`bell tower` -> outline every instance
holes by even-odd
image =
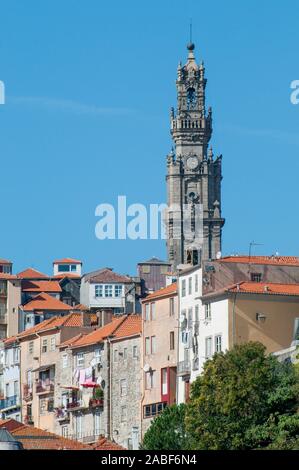
[[[221,185],[222,175],[221,170],[222,156],[214,157],[212,148],[209,144],[212,134],[212,108],[206,111],[205,96],[206,83],[204,63],[198,65],[195,60],[194,51],[195,47],[193,43],[187,45],[188,57],[185,65],[178,64],[176,85],[177,91],[177,109],[171,108],[171,134],[174,145],[172,151],[167,157],[167,196],[168,210],[166,218],[168,259],[174,270],[181,264],[198,264],[203,260],[214,259],[221,248],[221,232],[225,221],[221,216]]]

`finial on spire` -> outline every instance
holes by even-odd
[[[188,45],[187,43],[187,48],[189,51],[193,51],[195,48],[195,46],[193,42],[192,41],[192,18],[190,18],[189,33],[189,40],[190,38]]]

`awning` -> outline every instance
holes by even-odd
[[[39,372],[47,370],[51,368],[51,367],[55,367],[55,363],[51,363],[53,364],[43,365],[37,368],[32,370],[32,372]]]
[[[85,382],[81,384],[82,386],[88,388],[86,387],[92,388],[96,388],[101,386],[98,383],[94,382]]]

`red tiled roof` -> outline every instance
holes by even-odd
[[[62,291],[62,290],[58,281],[36,281],[24,280],[22,283],[22,291],[25,292],[49,292],[58,293]]]
[[[29,311],[38,310],[43,311],[47,310],[56,311],[67,311],[71,310],[71,306],[68,305],[53,297],[46,293],[42,292],[36,296],[30,301],[26,304],[21,307],[25,311]]]
[[[132,282],[131,278],[129,276],[125,276],[114,272],[111,268],[104,268],[102,269],[85,275],[84,278],[90,282],[93,283],[115,282],[122,283],[127,283]]]
[[[22,425],[18,427],[9,431],[15,439],[23,444],[24,449],[29,450],[36,450],[40,449],[51,450],[92,450],[91,446],[54,434],[32,426]]]
[[[82,314],[78,313],[73,313],[61,317],[55,316],[45,320],[39,324],[35,326],[16,335],[16,339],[21,339],[36,333],[39,333],[63,326],[74,327],[82,326]]]
[[[92,445],[93,450],[113,450],[126,450],[126,449],[114,442],[110,441],[106,438],[104,436],[100,436],[98,440],[95,444]]]
[[[21,279],[39,279],[37,280],[44,279],[49,279],[49,276],[46,275],[38,271],[33,268],[29,268],[17,274],[17,277]]]
[[[150,294],[144,299],[141,301],[144,303],[150,300],[161,298],[176,294],[177,292],[177,283],[175,282],[166,287],[160,289]]]
[[[125,320],[117,329],[114,334],[115,339],[116,338],[123,338],[141,334],[142,330],[142,322],[141,315],[133,314],[135,315],[128,315]]]
[[[252,294],[274,295],[293,296],[299,296],[299,284],[283,284],[279,283],[257,282],[250,282],[245,281],[231,285],[225,287],[216,291],[205,294],[202,298],[206,299],[229,293]]]
[[[84,336],[87,336],[83,333],[81,333],[77,335],[71,338],[70,338],[59,345],[59,348],[62,348],[71,346],[77,342],[80,339]]]
[[[0,419],[0,428],[1,428],[5,427],[8,432],[10,432],[16,429],[24,426],[22,423],[17,421],[13,419]]]
[[[0,280],[16,280],[18,279],[16,275],[12,275],[7,273],[0,273]]]
[[[239,256],[229,256],[221,258],[214,261],[233,263],[246,263],[257,264],[278,265],[299,266],[299,257],[289,256],[250,256],[243,255]]]
[[[74,306],[71,308],[74,310],[86,311],[89,311],[89,309],[86,305],[80,304],[78,304]]]
[[[99,328],[77,340],[72,346],[74,348],[87,346],[98,343],[102,341],[109,336],[113,335],[119,326],[124,322],[127,317],[122,315],[121,317],[113,318],[111,322],[100,328]]]
[[[78,260],[70,258],[62,258],[64,259],[56,260],[52,263],[54,264],[82,264],[82,262]]]

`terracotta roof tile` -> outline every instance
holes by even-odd
[[[38,310],[43,311],[47,310],[58,311],[67,311],[71,310],[71,306],[68,305],[53,297],[46,293],[42,292],[36,296],[30,301],[21,307],[25,311],[31,311]]]
[[[28,280],[24,280],[22,283],[22,291],[25,292],[44,292],[48,293],[49,292],[58,293],[62,291],[62,290],[58,281],[40,281]]]
[[[229,256],[221,258],[214,261],[233,263],[242,263],[261,264],[276,265],[280,265],[299,266],[299,257],[289,256],[246,256],[240,255],[242,256]]]
[[[16,280],[18,279],[16,275],[12,275],[7,273],[0,273],[0,280]]]
[[[0,419],[0,428],[6,427],[4,428],[6,428],[8,432],[10,432],[18,428],[20,428],[24,426],[24,424],[17,421],[13,419]]]
[[[38,271],[33,268],[29,268],[17,274],[17,276],[18,278],[23,279],[35,279],[39,280],[44,279],[44,280],[49,279],[49,276]]]
[[[71,346],[75,348],[79,347],[83,347],[91,345],[98,343],[102,341],[109,336],[113,335],[117,328],[124,322],[127,317],[125,315],[120,317],[114,317],[111,322],[102,327],[97,329],[81,338]]]
[[[71,313],[71,314],[59,317],[57,316],[52,317],[49,319],[45,320],[39,324],[35,326],[16,335],[17,339],[21,339],[36,333],[38,333],[46,331],[63,326],[73,327],[82,326],[82,314],[78,313]]]
[[[93,450],[126,450],[125,448],[121,446],[114,442],[110,441],[106,438],[104,436],[100,436],[98,441],[94,444],[92,446]]]
[[[103,269],[84,275],[84,279],[89,281],[91,283],[115,282],[122,283],[127,283],[132,282],[131,278],[129,276],[125,276],[114,272],[111,268],[103,268]]]
[[[269,283],[265,282],[261,283],[255,282],[242,282],[227,289],[230,292],[250,293],[257,294],[268,294],[294,296],[299,296],[299,284],[291,284]]]
[[[123,338],[141,334],[142,330],[142,320],[141,315],[133,314],[135,315],[130,315],[126,317],[125,321],[118,327],[114,334],[115,339],[116,338]]]
[[[74,279],[80,279],[81,277],[80,275],[72,273],[62,273],[58,274],[54,276],[53,275],[53,279],[60,279],[58,280],[67,278]]]
[[[166,287],[160,289],[150,294],[144,299],[141,301],[144,303],[150,300],[161,298],[176,294],[177,292],[177,283],[175,282]]]
[[[81,264],[83,263],[79,260],[74,259],[70,258],[62,258],[64,259],[56,260],[52,263],[55,264]]]

